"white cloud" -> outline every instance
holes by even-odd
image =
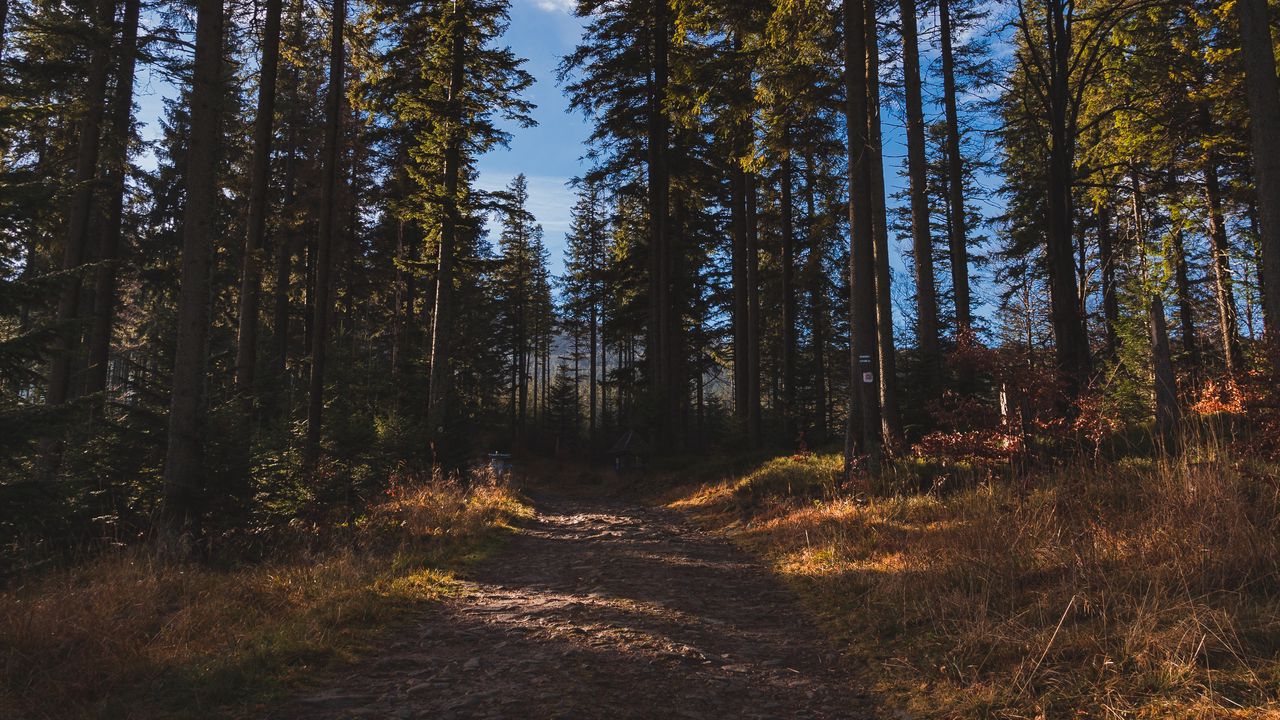
[[[527,177],[529,197],[527,208],[544,228],[544,240],[550,254],[549,263],[553,274],[561,274],[563,267],[563,254],[566,242],[566,237],[571,225],[571,209],[575,201],[575,195],[567,177],[536,175],[531,175]],[[510,183],[515,173],[482,171],[474,184],[481,190],[493,191],[505,189]],[[488,229],[491,241],[496,241],[500,228],[499,218],[491,216],[488,220]]]
[[[540,9],[547,12],[557,12],[572,13],[576,6],[576,0],[535,0],[536,6]]]

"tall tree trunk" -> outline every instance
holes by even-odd
[[[1060,412],[1074,413],[1074,401],[1089,382],[1090,360],[1088,338],[1075,284],[1074,241],[1072,198],[1074,174],[1075,137],[1069,114],[1071,100],[1068,80],[1071,69],[1071,39],[1068,31],[1065,0],[1052,0],[1046,20],[1050,41],[1048,49],[1049,85],[1047,92],[1049,103],[1049,161],[1047,171],[1047,240],[1052,320],[1059,377],[1062,391],[1058,401]]]
[[[589,363],[589,432],[588,437],[589,457],[594,455],[596,445],[597,423],[597,376],[598,321],[597,310],[594,297],[589,312],[589,340],[590,344]]]
[[[1194,310],[1191,286],[1182,234],[1180,230],[1174,229],[1171,239],[1174,257],[1175,285],[1179,307],[1180,330],[1184,353],[1191,368],[1199,368],[1199,353],[1195,330]]]
[[[749,414],[748,369],[748,330],[747,251],[745,176],[738,159],[731,160],[730,175],[730,207],[732,242],[731,279],[733,290],[732,336],[734,363],[733,378],[735,415],[745,428]]]
[[[298,236],[293,227],[292,212],[296,202],[296,185],[298,158],[298,136],[300,101],[299,92],[300,74],[296,65],[290,62],[286,78],[288,109],[286,138],[287,152],[284,162],[282,221],[277,229],[273,320],[272,377],[277,383],[284,379],[288,361],[290,317],[290,292],[294,256],[299,255]],[[300,48],[303,42],[303,0],[295,0],[291,12],[291,47]],[[413,304],[410,298],[409,307],[411,317]]]
[[[1159,295],[1152,295],[1149,312],[1150,318],[1151,348],[1154,383],[1156,430],[1168,450],[1176,450],[1181,412],[1178,404],[1176,378],[1173,367],[1168,333],[1163,302]]]
[[[548,409],[550,405],[551,371],[550,343],[551,339],[546,333],[542,333],[540,340],[542,348],[541,353],[543,380],[541,390],[541,416],[545,419],[549,416]]]
[[[746,205],[746,273],[748,310],[747,321],[747,351],[748,435],[753,448],[761,447],[763,440],[761,397],[761,364],[760,360],[761,342],[759,239],[756,178],[753,172],[745,175]]]
[[[1236,4],[1240,27],[1242,56],[1250,117],[1253,154],[1258,201],[1264,284],[1263,306],[1267,338],[1272,345],[1280,347],[1280,284],[1280,232],[1280,89],[1277,84],[1276,65],[1267,0],[1239,0]]]
[[[118,260],[120,251],[129,143],[131,134],[133,89],[136,59],[140,0],[125,0],[117,62],[116,88],[111,107],[111,130],[104,186],[109,195],[103,204],[100,224],[98,258],[100,264],[95,271],[94,292],[94,316],[90,334],[87,393],[99,396],[95,402],[97,415],[101,417],[105,409],[105,393],[108,382],[109,359],[117,293]]]
[[[665,316],[663,346],[666,354],[667,404],[664,410],[664,424],[674,436],[670,437],[672,450],[682,449],[688,436],[688,418],[685,412],[688,404],[689,388],[687,365],[688,351],[687,340],[681,324],[683,315],[679,308],[685,307],[684,282],[683,273],[686,267],[684,230],[686,225],[685,196],[677,195],[672,201],[672,219],[668,235],[664,282],[665,294],[664,308]],[[550,338],[548,338],[548,353],[550,349]]]
[[[259,296],[261,291],[262,246],[266,230],[271,174],[271,160],[281,28],[282,0],[267,0],[265,22],[261,40],[262,54],[260,63],[257,112],[255,121],[246,235],[240,288],[238,338],[236,361],[236,383],[238,391],[251,407],[256,370]]]
[[[600,332],[600,345],[599,349],[600,355],[598,386],[600,395],[599,414],[599,425],[602,432],[610,428],[609,419],[610,396],[608,382],[608,355],[609,341],[602,322]]]
[[[815,402],[814,435],[812,441],[815,445],[825,442],[828,432],[827,417],[825,324],[827,316],[826,297],[824,290],[823,247],[816,230],[818,226],[815,191],[816,174],[812,154],[806,154],[805,163],[806,241],[809,245],[806,272],[806,277],[810,303],[811,327],[811,339],[814,367],[814,384]]]
[[[879,397],[882,410],[883,436],[891,449],[902,443],[903,431],[897,396],[896,352],[894,338],[886,195],[885,189],[880,111],[878,30],[873,3],[866,13],[867,74],[869,127],[868,132],[870,160],[869,165],[874,237],[876,304],[879,372]]]
[[[445,202],[438,253],[435,304],[433,316],[430,373],[427,415],[429,436],[437,442],[443,439],[449,417],[449,399],[453,389],[452,354],[452,341],[454,317],[454,271],[458,226],[461,220],[458,204],[462,167],[462,98],[465,63],[464,12],[467,0],[460,0],[454,7],[451,31],[451,66],[448,92],[447,143],[444,161]]]
[[[949,222],[949,250],[957,332],[963,335],[972,325],[967,245],[967,222],[964,199],[964,178],[958,119],[957,96],[952,45],[953,33],[949,0],[938,0],[943,80],[943,93],[946,134]]]
[[[206,342],[209,326],[208,308],[210,256],[216,218],[218,159],[220,143],[220,117],[223,105],[222,64],[224,15],[222,0],[197,0],[195,57],[190,104],[190,127],[187,160],[180,289],[177,316],[177,335],[170,404],[167,451],[164,466],[164,516],[171,532],[181,533],[195,523],[202,509],[203,480],[202,467]]]
[[[110,62],[111,41],[116,0],[101,0],[97,7],[93,25],[90,67],[82,96],[84,110],[77,125],[78,140],[73,178],[73,187],[67,212],[67,231],[62,249],[62,270],[75,271],[83,264],[88,243],[95,193],[98,188],[98,161],[101,148],[101,127],[105,109]],[[82,280],[78,273],[71,277],[64,278],[57,305],[55,319],[59,326],[55,341],[46,402],[53,407],[65,403],[70,395],[70,376],[81,333],[77,320]]]
[[[914,261],[917,318],[916,339],[924,382],[923,395],[928,398],[938,391],[937,382],[940,358],[937,299],[933,257],[933,244],[930,229],[926,150],[915,0],[900,0],[903,72],[905,85],[905,106],[912,242]]]
[[[526,336],[527,324],[525,309],[526,301],[524,295],[525,280],[524,275],[523,253],[517,258],[516,281],[519,295],[516,309],[515,356],[518,393],[517,420],[517,437],[523,444],[527,427],[527,419],[529,384],[529,343]]]
[[[1116,262],[1111,210],[1107,204],[1103,203],[1098,206],[1095,212],[1096,217],[1099,248],[1103,316],[1107,343],[1107,353],[1113,357],[1118,349],[1118,336],[1119,308],[1116,284]]]
[[[794,283],[795,248],[794,227],[793,170],[789,146],[781,163],[781,213],[782,235],[781,280],[783,297],[782,310],[782,410],[784,434],[787,442],[793,442],[795,435],[794,418],[796,398],[796,350],[797,306]]]
[[[869,118],[867,77],[865,20],[867,11],[863,0],[845,0],[845,72],[847,107],[847,148],[849,155],[850,216],[851,240],[850,287],[851,374],[849,412],[846,445],[846,475],[851,471],[855,453],[869,456],[873,471],[878,470],[882,427],[879,403],[878,362],[878,335],[876,326],[875,249],[870,182],[871,155],[868,138]]]
[[[1209,227],[1213,250],[1215,286],[1218,314],[1219,335],[1223,350],[1223,357],[1228,374],[1234,376],[1244,366],[1239,339],[1238,318],[1230,265],[1230,250],[1222,207],[1221,191],[1217,160],[1212,153],[1206,159],[1206,165],[1204,170],[1206,199],[1209,213]]]
[[[403,353],[405,331],[407,327],[405,301],[406,274],[403,269],[406,259],[406,220],[402,217],[396,221],[392,301],[392,327],[389,369],[394,384],[399,385]]]
[[[9,0],[0,0],[0,62],[3,61],[7,43],[7,20],[9,5]]]
[[[672,428],[664,417],[670,405],[669,349],[666,345],[671,314],[669,303],[669,256],[668,237],[670,184],[667,155],[669,139],[668,123],[664,107],[669,77],[669,57],[670,22],[668,0],[654,0],[650,29],[653,67],[648,95],[647,120],[647,164],[649,226],[649,323],[645,347],[648,384],[656,414],[653,420],[654,438],[657,448],[666,449],[670,444]]]
[[[329,83],[326,99],[326,120],[322,162],[321,193],[316,243],[315,284],[311,340],[311,364],[305,461],[308,468],[315,468],[320,458],[321,450],[328,326],[332,308],[331,292],[332,256],[338,229],[336,202],[340,156],[341,103],[344,92],[344,31],[346,15],[345,0],[333,0],[332,10],[329,61]]]

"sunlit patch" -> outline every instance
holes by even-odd
[[[877,688],[896,705],[920,716],[1026,718],[1040,717],[1185,718],[1274,717],[1280,708],[1280,667],[1275,658],[1280,608],[1272,593],[1280,551],[1280,493],[1227,459],[1221,448],[1189,449],[1177,461],[1134,461],[1063,468],[1018,482],[982,483],[941,494],[842,494],[830,497],[791,494],[786,487],[812,488],[815,484],[777,479],[797,469],[790,459],[775,460],[740,478],[687,494],[679,506],[767,558],[846,639],[853,654],[877,658]],[[771,485],[775,490],[744,503],[741,487]]]

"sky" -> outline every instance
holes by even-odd
[[[529,210],[543,227],[552,274],[559,275],[563,268],[563,254],[574,194],[568,183],[587,169],[582,160],[591,128],[580,114],[568,112],[568,102],[555,78],[561,58],[573,51],[582,34],[583,21],[573,15],[574,0],[511,0],[510,25],[503,41],[517,56],[526,59],[525,69],[536,79],[527,96],[537,105],[532,115],[538,124],[533,128],[504,127],[511,135],[510,147],[494,149],[478,160],[478,189],[493,190],[505,188],[517,174],[524,173],[528,178]],[[138,76],[137,98],[143,138],[154,139],[160,135],[159,119],[163,114],[163,98],[175,94],[171,81],[146,65]],[[890,199],[906,182],[901,174],[906,138],[897,107],[886,99],[882,112],[886,190]],[[907,238],[891,237],[891,262],[895,275],[906,279]],[[922,59],[926,85],[937,85],[937,77],[929,77],[936,68],[936,49],[933,42],[922,42]],[[932,33],[931,17],[921,18],[922,37]],[[928,120],[941,111],[926,97]],[[988,202],[982,202],[989,217],[999,211]],[[144,168],[155,161],[152,157],[139,158]],[[491,237],[496,237],[496,219],[490,219]],[[981,280],[975,277],[975,289],[981,297]],[[994,50],[1005,44],[997,41]]]
[[[537,106],[534,116],[539,126],[530,129],[507,127],[513,138],[508,149],[496,149],[479,160],[479,188],[492,191],[506,186],[521,171],[527,175],[530,196],[529,209],[543,227],[553,275],[559,275],[563,268],[563,252],[575,195],[566,183],[586,170],[580,159],[585,152],[590,129],[580,114],[567,112],[567,101],[556,81],[556,70],[561,58],[574,50],[583,30],[583,22],[572,14],[575,0],[512,0],[510,27],[503,41],[519,56],[528,60],[525,67],[536,79],[529,96]],[[892,206],[894,195],[905,187],[906,181],[900,170],[905,161],[905,131],[897,106],[886,98],[882,112],[886,192]],[[894,235],[890,237],[892,270],[896,278],[895,289],[907,289],[909,238]],[[936,42],[924,41],[921,46],[926,85],[940,86],[940,80],[932,75],[938,64]],[[975,311],[983,315],[986,284],[974,269]],[[998,214],[1000,208],[989,199],[972,199],[989,216]],[[936,28],[931,15],[921,18],[922,37],[930,37]],[[941,107],[926,97],[927,121],[941,114]],[[969,33],[995,32],[993,23],[986,23],[970,29]],[[997,52],[1007,44],[995,39],[992,49]],[[491,236],[496,237],[496,222],[490,221]],[[894,54],[891,48],[885,47],[886,59]],[[982,178],[982,184],[994,185],[990,178]],[[983,0],[993,9],[995,0]],[[893,42],[887,34],[885,42]]]
[[[567,101],[556,82],[556,70],[562,57],[570,53],[577,44],[583,28],[581,21],[572,14],[573,0],[512,0],[510,27],[504,39],[517,56],[528,60],[524,68],[536,79],[528,97],[538,106],[532,115],[539,124],[533,128],[506,127],[513,135],[509,149],[495,149],[479,159],[477,187],[486,190],[502,189],[520,172],[528,177],[529,209],[543,227],[550,256],[550,268],[553,274],[559,275],[563,267],[563,253],[574,196],[567,183],[587,169],[580,161],[585,152],[590,128],[579,113],[567,113]]]
[[[563,266],[563,252],[574,196],[567,183],[585,170],[580,161],[590,129],[580,114],[568,114],[567,103],[556,82],[556,71],[562,57],[572,51],[581,36],[583,23],[572,14],[574,0],[512,0],[510,28],[503,40],[518,56],[527,59],[525,68],[536,79],[527,96],[538,106],[532,115],[539,124],[534,128],[505,127],[513,136],[509,148],[497,148],[478,159],[478,188],[491,191],[507,186],[518,173],[528,176],[529,208],[544,228],[552,273],[559,274]],[[171,81],[146,64],[139,71],[136,92],[142,136],[149,141],[161,136],[159,120],[164,114],[163,101],[177,92]],[[155,160],[148,152],[137,160],[144,167],[153,167]]]

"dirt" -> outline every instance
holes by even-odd
[[[726,540],[698,530],[675,512],[618,501],[545,496],[536,498],[537,516],[499,554],[468,572],[467,591],[424,612],[373,656],[271,715],[303,720],[357,718],[871,718],[871,705],[850,671],[791,592]]]

